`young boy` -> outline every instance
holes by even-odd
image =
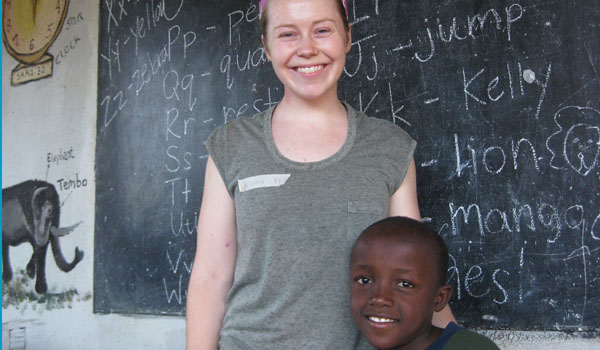
[[[370,344],[379,349],[429,350],[474,349],[481,350],[499,349],[492,341],[485,337],[451,323],[444,330],[431,325],[433,313],[445,307],[452,294],[452,286],[446,284],[448,257],[447,247],[442,238],[426,225],[413,219],[402,217],[389,217],[370,226],[359,236],[352,250],[350,269],[351,279],[351,310],[353,318],[358,327]]]

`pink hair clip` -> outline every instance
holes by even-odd
[[[259,7],[259,11],[260,15],[262,15],[263,9],[266,4],[267,0],[260,0]],[[341,0],[345,9],[346,16],[348,19],[348,8],[346,0]]]

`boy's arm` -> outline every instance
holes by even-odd
[[[411,161],[408,169],[401,185],[391,197],[388,216],[403,216],[412,218],[420,221],[421,219],[418,203],[416,181],[416,166],[415,166],[414,157]],[[450,321],[457,323],[457,322],[451,311],[448,305],[439,312],[435,312],[433,316],[432,324],[439,328],[445,328]]]

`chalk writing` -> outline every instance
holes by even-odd
[[[515,23],[523,18],[525,10],[520,4],[515,3],[507,6],[502,13],[493,8],[488,10],[483,14],[467,15],[462,25],[459,25],[456,16],[451,19],[451,25],[443,24],[441,19],[437,17],[437,29],[431,26],[429,19],[425,18],[423,22],[425,26],[426,35],[420,35],[416,37],[417,44],[413,44],[413,38],[399,45],[391,51],[399,51],[416,48],[413,57],[422,63],[426,63],[432,59],[436,53],[436,42],[434,38],[438,39],[445,44],[450,44],[454,38],[459,41],[470,39],[474,40],[484,36],[486,34],[485,29],[490,27],[498,31],[505,31],[509,43],[512,39],[513,27]],[[489,21],[490,25],[486,26]],[[445,27],[448,27],[447,32]]]
[[[452,236],[459,235],[464,238],[480,241],[486,236],[502,233],[521,232],[524,224],[531,232],[541,230],[548,233],[547,242],[556,243],[565,227],[570,208],[566,209],[561,215],[560,210],[554,205],[545,202],[535,205],[525,202],[521,203],[517,202],[512,208],[506,209],[492,208],[488,210],[482,210],[480,205],[474,203],[460,206],[450,201],[448,205]],[[467,230],[463,225],[474,225],[471,230]],[[575,205],[583,211],[583,205]],[[594,233],[590,231],[590,235],[594,239]],[[595,220],[587,220],[587,222],[595,222]],[[591,230],[587,226],[585,230]],[[541,227],[536,225],[540,223]]]
[[[242,45],[241,34],[237,28],[241,22],[250,23],[258,20],[259,16],[259,11],[256,5],[252,4],[244,11],[238,10],[231,12],[227,15],[228,19],[228,32],[229,46],[233,45],[234,38],[232,37],[237,36],[236,44]]]
[[[486,86],[487,94],[476,94],[471,86],[474,82],[478,82],[482,74],[486,72],[486,68],[483,68],[473,75],[467,75],[465,69],[463,69],[463,90],[465,102],[465,109],[469,112],[469,102],[473,103],[477,102],[481,105],[488,105],[488,103],[497,102],[505,95],[505,91],[500,89],[498,86],[501,80],[500,76],[494,77]],[[543,83],[536,79],[532,80],[537,85],[541,88],[536,108],[535,118],[538,119],[546,94],[551,72],[551,65],[549,63]],[[511,98],[515,98],[512,80],[511,66],[507,62],[507,74],[505,79],[508,81],[511,93]],[[524,95],[524,90],[521,82],[521,95]],[[521,64],[520,63],[518,65],[520,70]],[[524,78],[519,75],[520,79]]]
[[[456,257],[451,254],[450,259],[450,265],[448,270],[449,274],[448,282],[456,284],[456,293],[458,301],[464,298],[463,292],[472,298],[481,299],[490,298],[494,304],[506,304],[509,300],[509,295],[505,286],[502,281],[502,275],[511,275],[508,271],[497,268],[490,271],[489,264],[469,266],[465,273],[461,273]],[[495,295],[501,295],[500,299]]]
[[[483,167],[486,174],[499,174],[503,172],[506,167],[512,167],[513,170],[520,170],[519,166],[525,166],[529,169],[533,168],[536,172],[540,171],[539,161],[536,149],[534,145],[530,140],[523,138],[519,140],[510,139],[510,144],[503,147],[496,145],[483,148],[477,144],[472,137],[467,143],[465,147],[460,141],[459,137],[456,133],[454,136],[454,151],[456,168],[456,174],[459,178],[464,175],[466,169],[470,169],[475,176],[482,172],[477,170]]]
[[[178,254],[173,255],[167,248],[166,253],[167,264],[169,267],[168,271],[173,275],[164,276],[162,279],[163,286],[166,299],[165,299],[168,304],[174,302],[180,305],[184,302],[184,297],[187,297],[187,291],[182,284],[184,275],[188,278],[191,273],[193,263],[194,262],[185,258],[185,250],[179,250]]]
[[[234,81],[230,74],[232,74],[231,69],[232,65],[240,72],[244,71],[249,69],[258,67],[268,61],[263,47],[260,47],[252,51],[248,49],[247,53],[242,53],[241,60],[240,62],[240,54],[236,53],[234,62],[232,60],[232,56],[228,54],[223,57],[220,64],[220,71],[225,74],[226,78],[227,88],[232,89]]]
[[[179,218],[171,209],[170,216],[170,226],[171,232],[175,237],[185,234],[190,236],[196,234],[197,230],[198,214],[199,213],[195,212],[193,218],[188,217],[184,217],[183,209],[180,213]]]
[[[600,111],[590,107],[569,106],[559,109],[554,116],[554,120],[557,130],[546,140],[546,146],[548,150],[552,155],[550,162],[553,169],[565,169],[560,164],[562,160],[572,169],[581,175],[586,176],[597,167],[600,160]]]

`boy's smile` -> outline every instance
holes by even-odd
[[[353,318],[361,331],[371,344],[380,349],[424,349],[438,338],[442,330],[431,325],[433,311],[439,311],[445,305],[438,305],[441,299],[439,295],[440,285],[435,259],[429,256],[430,252],[421,240],[410,235],[391,235],[384,232],[377,232],[358,242],[353,252],[350,269],[351,275],[351,310]]]

